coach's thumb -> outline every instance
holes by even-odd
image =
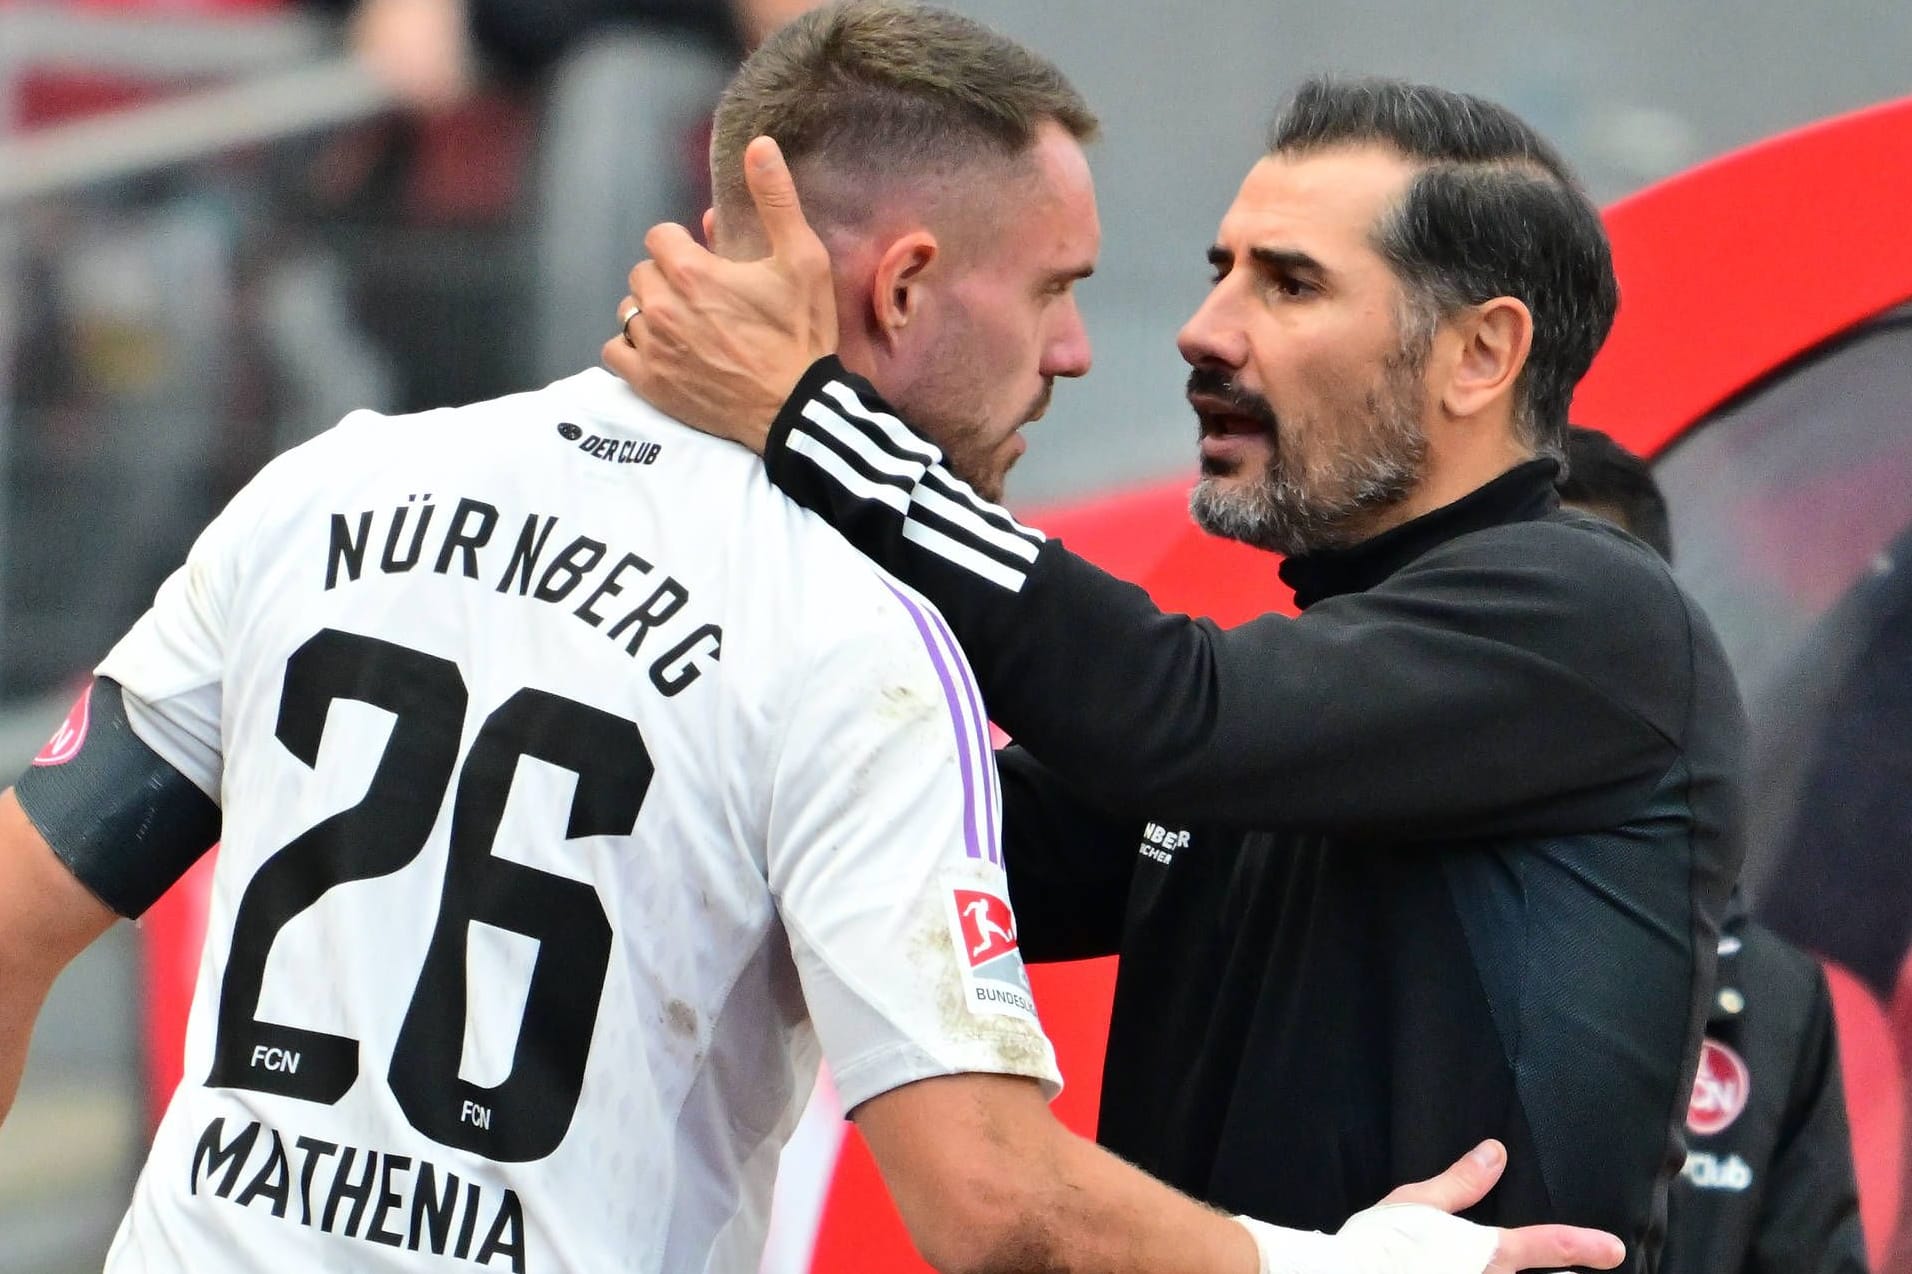
[[[1457,1213],[1475,1204],[1489,1192],[1499,1179],[1506,1163],[1505,1147],[1499,1142],[1491,1139],[1482,1143],[1436,1177],[1396,1188],[1383,1202],[1425,1204],[1449,1213]]]
[[[804,216],[793,178],[777,143],[769,136],[758,136],[748,145],[744,158],[746,183],[766,234],[772,256],[785,257],[812,252],[823,254],[822,245]]]

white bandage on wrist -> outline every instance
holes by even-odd
[[[1254,1238],[1260,1258],[1260,1274],[1484,1274],[1499,1245],[1498,1230],[1456,1218],[1427,1205],[1386,1203],[1356,1214],[1334,1235],[1275,1227],[1248,1217],[1235,1217]]]
[[[1337,1237],[1314,1231],[1303,1231],[1274,1226],[1246,1216],[1236,1216],[1236,1220],[1247,1230],[1255,1242],[1259,1257],[1258,1274],[1320,1274],[1341,1268],[1337,1260],[1342,1251]]]

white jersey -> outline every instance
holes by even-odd
[[[111,1272],[287,1270],[741,1271],[756,1266],[776,1163],[824,1054],[845,1108],[919,1078],[976,1070],[1060,1081],[1027,992],[1000,862],[996,780],[981,703],[965,662],[935,611],[777,493],[748,454],[664,418],[595,370],[526,395],[399,419],[363,413],[271,464],[218,518],[99,672],[121,683],[136,732],[222,806],[223,831],[180,1088],[165,1117],[107,1266]]]

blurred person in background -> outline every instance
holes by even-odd
[[[1192,508],[1206,529],[1279,553],[1302,612],[1229,629],[1171,614],[992,504],[1054,382],[1035,360],[958,358],[892,405],[829,353],[841,305],[848,356],[885,355],[897,326],[963,331],[963,291],[928,268],[875,293],[835,290],[796,194],[833,210],[870,177],[817,162],[810,134],[784,132],[792,169],[764,207],[772,254],[754,262],[713,257],[677,226],[654,229],[606,361],[675,415],[764,453],[770,480],[942,607],[977,668],[991,715],[1022,745],[1003,757],[1011,884],[1032,959],[1121,954],[1097,1137],[1123,1157],[1230,1211],[1253,1201],[1290,1224],[1316,1225],[1408,1164],[1438,1164],[1485,1128],[1509,1141],[1513,1166],[1479,1218],[1595,1217],[1628,1240],[1633,1270],[1655,1266],[1739,845],[1744,717],[1717,637],[1662,564],[1602,523],[1560,511],[1553,486],[1570,397],[1610,326],[1617,293],[1599,217],[1551,147],[1503,107],[1427,85],[1310,80],[1287,105],[1208,251],[1214,290],[1181,335],[1203,466]],[[1062,232],[1045,204],[1026,204],[1006,235],[1037,245]],[[719,166],[714,225],[749,211]]]
[[[347,14],[351,47],[409,107],[422,111],[441,110],[463,101],[479,88],[486,69],[521,77],[547,72],[587,39],[620,25],[637,24],[679,30],[707,41],[714,48],[747,52],[783,23],[815,6],[818,0],[355,0],[308,0],[313,6]]]
[[[1795,941],[1826,954],[1859,976],[1883,1002],[1898,996],[1912,1007],[1912,526],[1893,536],[1849,591],[1818,619],[1800,657],[1778,680],[1772,695],[1792,727],[1760,749],[1760,772],[1790,797],[1774,833],[1774,861],[1754,900],[1760,918]]]
[[[816,0],[308,0],[308,4],[343,16],[354,53],[416,114],[399,144],[410,163],[402,203],[410,220],[494,223],[505,215],[520,223],[523,242],[505,257],[523,262],[504,298],[495,272],[467,279],[465,296],[429,309],[464,317],[426,324],[397,283],[366,317],[395,351],[407,391],[402,405],[415,408],[501,392],[510,385],[550,380],[574,370],[577,351],[598,343],[602,311],[617,298],[615,279],[649,224],[690,215],[707,200],[703,163],[709,111],[741,54]],[[526,112],[508,90],[533,90],[528,135]]]
[[[1742,895],[1734,890],[1721,933],[1717,984],[1685,1125],[1690,1143],[1685,1167],[1669,1196],[1668,1235],[1660,1274],[1864,1274],[1866,1261],[1831,994],[1820,963],[1749,917]],[[1565,474],[1558,485],[1563,504],[1614,523],[1671,563],[1672,546],[1666,502],[1647,464],[1602,433],[1575,426],[1568,431]]]

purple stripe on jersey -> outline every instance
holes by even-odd
[[[945,619],[933,611],[928,617],[942,637],[963,684],[974,737],[983,743],[984,752],[980,762],[984,788],[983,810],[986,821],[986,844],[991,861],[1000,864],[1000,841],[997,835],[996,822],[998,801],[995,768],[987,754],[989,733],[980,695],[971,671]]]
[[[946,703],[957,737],[964,801],[964,831],[967,854],[972,858],[984,858],[984,852],[978,842],[975,784],[971,771],[970,743],[956,689],[947,664],[923,611],[901,592],[886,583],[890,590],[910,615],[928,652],[943,689]]]

